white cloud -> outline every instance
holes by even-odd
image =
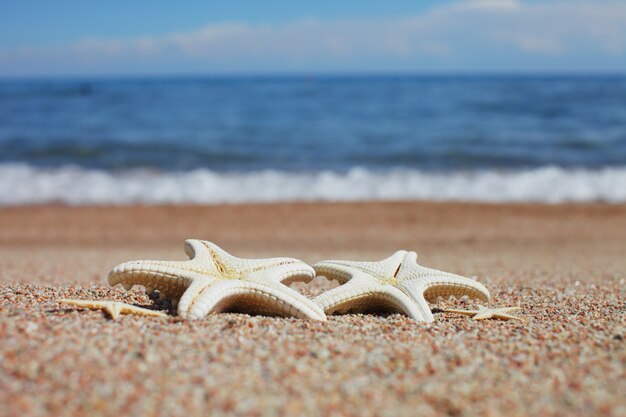
[[[412,16],[379,19],[326,21],[314,19],[305,19],[282,24],[252,24],[237,22],[211,24],[199,29],[161,35],[124,39],[85,39],[69,45],[59,45],[42,50],[30,48],[0,51],[0,64],[13,61],[27,63],[32,60],[82,63],[106,62],[110,65],[131,61],[141,65],[142,60],[161,63],[165,68],[167,62],[199,64],[201,68],[231,68],[243,70],[260,66],[275,69],[350,69],[383,62],[418,69],[430,66],[474,67],[480,59],[495,62],[502,55],[518,59],[526,58],[539,63],[541,59],[589,54],[623,59],[626,49],[626,2],[557,1],[525,3],[515,0],[466,0],[438,7],[428,12]]]
[[[523,51],[532,52],[553,54],[554,53],[560,53],[564,52],[564,47],[560,41],[551,37],[543,37],[530,34],[517,34],[515,37],[515,42]]]
[[[457,11],[470,10],[496,11],[501,10],[515,10],[522,7],[522,3],[517,0],[466,0],[443,7],[442,9],[449,11],[453,10]]]

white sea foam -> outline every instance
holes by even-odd
[[[220,173],[202,169],[186,172],[158,172],[139,170],[115,173],[71,167],[48,169],[35,168],[24,164],[0,164],[0,205],[39,204],[57,202],[75,205],[96,204],[223,203],[290,201],[449,200],[497,202],[542,202],[546,203],[603,201],[613,203],[626,202],[626,167],[591,170],[571,170],[554,167],[546,167],[522,171],[495,171],[436,173],[402,169],[379,172],[356,168],[344,173],[325,171],[306,173],[281,172],[272,170],[243,173]]]

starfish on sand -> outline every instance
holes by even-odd
[[[162,312],[143,308],[120,302],[110,301],[88,300],[64,299],[60,299],[59,302],[84,308],[88,308],[94,310],[104,310],[110,315],[113,320],[116,320],[122,314],[130,314],[142,316],[163,317],[168,316]]]
[[[473,320],[481,320],[495,318],[493,319],[509,320],[513,320],[526,321],[522,318],[508,313],[515,311],[521,310],[521,307],[510,307],[490,308],[482,306],[478,306],[478,310],[468,310],[446,309],[442,310],[445,312],[454,313],[470,316],[473,316]]]
[[[435,300],[439,296],[448,296],[453,295],[459,297],[464,295],[486,301],[490,298],[488,290],[480,283],[471,279],[440,271],[423,267],[416,263],[417,253],[402,250],[396,252],[390,257],[378,262],[357,262],[338,260],[323,261],[313,265],[317,274],[339,281],[342,285],[320,295],[313,300],[328,314],[351,312],[394,311],[403,313],[417,321],[433,322],[433,316],[427,302]]]
[[[315,277],[315,272],[310,266],[299,260],[290,258],[243,259],[232,256],[212,242],[197,240],[186,240],[185,251],[191,260],[185,261],[132,261],[118,265],[109,274],[109,285],[122,284],[128,291],[134,284],[143,285],[149,293],[156,289],[162,298],[170,298],[178,308],[178,315],[184,318],[199,319],[209,314],[226,311],[250,312],[260,314],[290,316],[320,320],[326,320],[326,316],[320,307],[311,300],[287,286],[292,282],[301,281],[308,282]]]

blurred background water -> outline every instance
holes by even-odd
[[[70,164],[107,170],[146,167],[162,170],[188,170],[196,168],[241,171],[265,169],[290,170],[345,170],[357,166],[369,169],[405,167],[427,170],[509,169],[545,166],[596,168],[626,163],[626,77],[421,77],[261,78],[46,81],[0,82],[0,140],[3,150],[0,160],[49,167]]]
[[[0,80],[0,202],[7,204],[59,201],[72,203],[177,202],[219,202],[295,200],[407,199],[411,198],[514,201],[626,201],[626,76],[507,76],[330,76],[80,79],[50,80]]]

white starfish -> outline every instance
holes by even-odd
[[[378,262],[356,262],[339,260],[323,261],[314,265],[317,274],[339,281],[342,285],[318,296],[314,300],[328,314],[350,312],[366,312],[379,310],[402,312],[417,321],[433,322],[433,316],[426,300],[431,301],[440,296],[467,296],[489,301],[489,292],[482,284],[471,279],[452,274],[423,267],[416,263],[417,253],[402,250],[396,252],[390,257]]]
[[[57,302],[95,310],[104,310],[110,315],[113,320],[116,320],[122,314],[132,314],[140,316],[163,317],[167,316],[165,313],[135,306],[126,303],[104,300],[89,300],[67,299],[61,299]]]
[[[507,314],[510,312],[521,310],[521,307],[510,307],[490,308],[482,306],[478,306],[478,310],[468,310],[446,309],[442,310],[445,312],[455,313],[470,316],[472,316],[474,320],[481,320],[493,318],[504,320],[513,320],[526,321],[522,318],[511,314]]]
[[[326,316],[318,305],[286,285],[298,281],[308,282],[316,276],[314,270],[308,265],[295,258],[243,259],[232,256],[211,242],[198,240],[186,240],[185,251],[191,260],[186,261],[130,261],[117,266],[109,274],[109,285],[122,284],[128,290],[135,284],[143,285],[149,293],[157,288],[161,297],[171,298],[174,305],[178,304],[178,315],[185,318],[198,319],[210,314],[225,311],[253,312],[259,314],[290,316],[320,320],[326,320]]]

